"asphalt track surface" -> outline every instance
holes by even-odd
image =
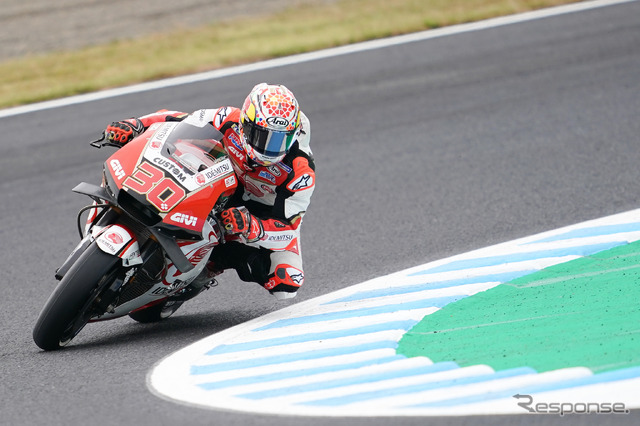
[[[151,395],[144,382],[153,363],[195,340],[283,307],[254,284],[240,282],[233,273],[224,274],[218,287],[187,303],[168,322],[145,326],[126,319],[87,326],[68,348],[54,353],[42,353],[31,340],[31,327],[54,285],[53,272],[76,243],[75,213],[87,200],[69,190],[79,181],[97,182],[109,149],[95,150],[86,145],[108,122],[165,107],[190,111],[201,107],[240,103],[251,86],[260,80],[284,82],[295,92],[312,123],[312,144],[317,162],[317,189],[304,225],[303,242],[307,280],[297,302],[400,269],[569,224],[637,208],[640,197],[640,148],[640,1],[583,12],[282,67],[203,82],[0,119],[1,138],[0,173],[2,201],[0,205],[4,290],[0,313],[0,423],[11,425],[108,424],[167,425],[177,424],[308,425],[411,425],[582,424],[639,424],[638,413],[619,416],[539,416],[452,418],[341,419],[265,416],[205,410],[173,403]]]

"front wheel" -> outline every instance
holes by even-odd
[[[33,331],[33,338],[36,344],[43,350],[53,350],[61,348],[70,342],[87,323],[93,314],[97,314],[93,310],[94,303],[106,286],[110,284],[116,277],[119,267],[118,262],[120,258],[103,252],[94,241],[79,258],[65,275],[47,301],[40,314]]]

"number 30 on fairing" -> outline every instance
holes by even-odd
[[[163,171],[144,161],[134,173],[123,182],[124,186],[142,195],[146,195],[147,200],[161,212],[167,212],[171,210],[180,203],[186,194],[184,189],[171,179],[165,176]]]

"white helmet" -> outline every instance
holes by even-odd
[[[265,166],[281,162],[299,135],[300,125],[300,112],[297,100],[291,91],[282,85],[270,85],[266,83],[260,83],[254,87],[245,100],[241,112],[240,121],[242,128],[242,137],[244,148],[249,158],[259,164]]]

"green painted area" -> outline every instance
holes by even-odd
[[[636,242],[548,268],[455,302],[426,317],[403,336],[396,352],[410,357],[425,356],[435,361],[454,361],[463,366],[486,364],[497,370],[523,366],[529,366],[540,372],[575,366],[586,366],[595,373],[640,365],[640,242]]]

